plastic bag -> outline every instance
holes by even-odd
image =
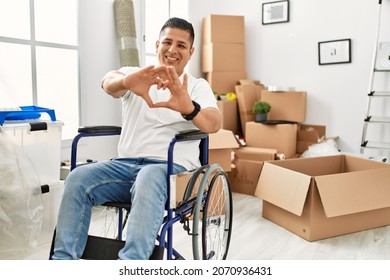
[[[40,234],[43,218],[43,202],[39,176],[30,159],[26,156],[21,147],[15,145],[8,135],[0,130],[0,259],[21,259],[28,255],[37,244],[37,240]]]
[[[337,143],[334,139],[329,139],[325,141],[320,143],[311,145],[301,156],[303,158],[308,158],[312,157],[325,156],[336,155],[340,154]]]

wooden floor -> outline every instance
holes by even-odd
[[[262,204],[261,200],[256,197],[235,193],[233,195],[233,205],[234,213],[232,237],[228,257],[231,260],[390,260],[390,226],[374,229],[313,242],[309,242],[277,225],[261,217],[261,210]],[[179,223],[175,230],[174,245],[176,249],[182,253],[186,258],[190,259],[192,254],[191,239],[181,227]],[[43,244],[25,259],[47,259],[50,244]]]

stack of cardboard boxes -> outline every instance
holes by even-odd
[[[203,19],[202,58],[202,71],[206,74],[206,78],[215,93],[220,96],[226,93],[234,93],[236,82],[241,79],[246,79],[246,64],[244,16],[226,15],[209,15]],[[219,100],[218,105],[223,116],[222,128],[233,131],[235,134],[241,132],[241,128],[237,114],[238,107],[236,100]]]
[[[229,178],[232,183],[233,191],[247,194],[254,195],[262,167],[264,161],[297,157],[297,142],[301,143],[298,139],[298,132],[301,128],[301,123],[305,122],[306,108],[306,92],[302,91],[289,91],[273,92],[266,90],[266,88],[260,81],[246,80],[239,80],[235,88],[238,100],[239,113],[244,136],[246,143],[246,147],[241,147],[235,151],[234,163],[236,168],[230,172]],[[277,122],[273,124],[258,123],[254,121],[255,116],[252,112],[252,106],[258,100],[268,101],[272,108],[268,116],[268,120]],[[309,141],[314,139],[305,134],[307,141],[303,144],[299,146],[309,145]],[[316,139],[312,144],[317,143]]]
[[[209,15],[203,19],[202,60],[202,71],[206,73],[206,77],[212,88],[216,93],[234,92],[235,83],[240,79],[246,79],[245,33],[244,16],[216,15]]]
[[[245,125],[245,136],[247,145],[252,147],[271,148],[277,149],[278,153],[283,154],[285,158],[290,158],[295,156],[297,139],[298,124],[305,122],[306,112],[306,92],[300,91],[272,92],[266,90],[262,90],[260,99],[267,102],[271,105],[271,110],[268,116],[268,120],[277,122],[274,124],[257,123],[253,121],[247,122]]]
[[[257,123],[249,120],[245,124],[247,145],[235,149],[234,167],[228,173],[233,191],[258,196],[262,201],[262,216],[309,241],[313,241],[378,227],[390,225],[390,184],[390,165],[385,163],[370,160],[346,155],[336,155],[297,159],[310,146],[326,139],[326,126],[304,124],[306,108],[306,92],[289,91],[283,92],[270,92],[261,88],[260,83],[255,81],[240,81],[237,92],[240,101],[246,101],[248,106],[260,93],[260,99],[271,103],[273,114],[268,115],[270,120],[286,120],[294,123],[270,124]],[[285,154],[286,160],[277,160],[281,152]],[[248,111],[240,109],[241,118]],[[239,107],[243,104],[239,101]]]
[[[343,155],[335,155],[305,158],[299,158],[310,146],[326,139],[326,126],[305,124],[307,94],[303,91],[270,91],[259,81],[247,80],[245,70],[244,38],[242,17],[210,15],[203,20],[203,69],[212,88],[217,92],[235,92],[237,96],[237,111],[227,107],[229,103],[219,101],[224,129],[210,137],[210,163],[220,163],[229,175],[232,191],[257,196],[263,200],[262,216],[307,240],[312,241],[390,224],[390,176],[390,165],[361,158]],[[252,107],[257,100],[268,101],[273,106],[267,118],[274,124],[255,122]],[[234,135],[238,132],[244,138],[246,145],[234,143]],[[238,128],[226,125],[235,119],[239,121]]]
[[[296,154],[297,136],[300,129],[299,124],[290,124],[266,125],[253,122],[255,117],[252,111],[252,106],[257,100],[262,99],[271,103],[272,107],[269,119],[274,120],[285,120],[300,123],[304,122],[306,111],[306,92],[292,92],[276,93],[266,91],[266,87],[258,81],[247,80],[246,76],[245,35],[245,24],[243,16],[235,15],[216,15],[210,14],[203,19],[202,42],[202,69],[211,87],[218,97],[228,92],[236,94],[237,100],[218,100],[218,106],[222,115],[222,131],[211,136],[210,147],[210,162],[218,162],[230,175],[234,191],[254,195],[262,164],[266,160],[274,160],[277,154],[282,154],[287,158],[292,157]],[[245,138],[247,145],[239,148],[235,142],[234,135],[240,135]],[[306,134],[306,142],[298,146],[303,148],[309,144]],[[233,151],[233,157],[229,154]]]

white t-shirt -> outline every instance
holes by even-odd
[[[167,153],[169,144],[177,132],[190,129],[194,129],[197,127],[190,121],[186,121],[179,112],[166,108],[149,108],[144,99],[128,91],[122,98],[122,130],[118,146],[118,153],[119,157],[130,158],[137,158],[141,157],[146,158],[163,160],[167,160]],[[188,74],[188,91],[191,99],[200,104],[201,108],[212,107],[218,109],[215,97],[210,86],[207,81],[203,79],[198,79]],[[183,166],[189,170],[199,166],[199,141],[191,141],[187,142],[176,142],[174,149],[174,162]],[[157,90],[156,85],[150,88],[149,94],[153,102],[166,101],[170,95],[169,90]],[[122,67],[119,71],[127,74],[139,70],[139,67]],[[183,74],[179,78],[182,83],[183,78]]]

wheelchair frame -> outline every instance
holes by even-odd
[[[177,133],[170,143],[168,148],[167,173],[167,191],[166,214],[158,235],[156,239],[158,244],[156,245],[153,253],[150,259],[164,259],[164,250],[166,250],[166,260],[179,259],[185,259],[182,255],[173,248],[173,225],[179,221],[183,223],[183,218],[188,220],[189,215],[193,217],[193,233],[189,233],[189,227],[185,228],[190,235],[193,235],[193,252],[194,259],[200,259],[199,251],[194,249],[199,247],[198,240],[199,236],[197,224],[199,220],[202,205],[208,204],[208,189],[212,190],[212,185],[218,177],[222,178],[226,186],[224,200],[228,203],[227,207],[227,228],[224,228],[224,240],[226,247],[222,256],[222,260],[226,258],[230,241],[232,226],[232,198],[230,186],[227,175],[218,164],[208,165],[208,134],[197,130],[189,130]],[[171,196],[171,182],[170,178],[173,173],[173,155],[174,147],[177,142],[190,141],[195,141],[200,139],[200,154],[201,166],[189,180],[182,202],[174,208],[170,206]],[[82,259],[116,259],[118,251],[124,246],[125,241],[122,240],[123,220],[123,208],[129,213],[131,207],[131,203],[123,203],[110,202],[103,204],[105,206],[118,208],[118,235],[117,240],[103,237],[88,235],[88,239]],[[121,132],[121,127],[113,126],[91,126],[79,128],[78,135],[73,139],[71,155],[71,170],[76,169],[77,152],[77,148],[79,140],[84,137],[89,137],[119,135]],[[195,198],[189,198],[195,183],[201,177],[198,193]],[[50,252],[50,260],[54,251],[54,247],[55,231]],[[215,252],[208,255],[203,254],[203,259],[213,258]],[[202,250],[205,251],[205,242],[203,239]],[[205,229],[202,230],[202,239],[205,234]],[[205,225],[206,223],[206,217],[202,217]],[[208,179],[212,177],[211,183]]]

